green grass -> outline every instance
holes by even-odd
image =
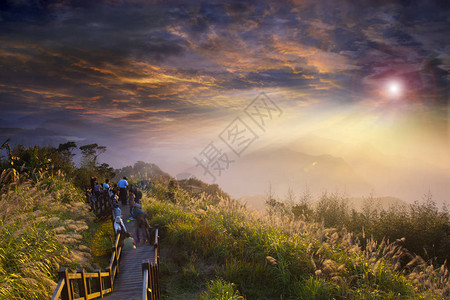
[[[217,279],[215,280],[211,280],[207,285],[207,290],[201,296],[201,300],[242,300],[244,299],[235,288],[235,284],[227,282],[221,279]]]
[[[88,208],[84,203],[84,195],[61,175],[49,176],[41,173],[40,178],[35,181],[19,176],[12,181],[6,170],[0,177],[1,194],[0,199],[0,299],[49,299],[56,285],[57,277],[57,272],[60,267],[69,267],[73,270],[80,266],[90,269],[94,268],[91,252],[89,245],[92,234],[97,226],[94,222],[94,216],[88,212]]]
[[[234,297],[243,297],[247,299],[424,299],[445,299],[448,295],[448,274],[439,273],[428,265],[428,275],[423,272],[419,275],[399,269],[398,262],[403,250],[397,243],[377,243],[370,239],[363,249],[359,241],[350,233],[344,230],[328,229],[319,223],[302,221],[291,217],[278,215],[266,216],[248,210],[231,200],[214,198],[209,196],[194,198],[180,192],[177,203],[161,201],[151,197],[144,199],[144,205],[151,219],[151,224],[159,224],[161,228],[161,247],[178,251],[162,252],[162,289],[166,299],[180,299],[175,295],[187,295],[192,299],[239,299]],[[435,284],[424,285],[424,279],[427,275],[435,280]],[[159,187],[159,194],[163,194],[162,187]]]

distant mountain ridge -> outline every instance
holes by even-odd
[[[357,194],[366,194],[371,190],[372,186],[356,173],[350,165],[342,158],[326,154],[316,155],[312,155],[301,152],[295,151],[286,147],[280,148],[266,148],[246,155],[239,159],[232,167],[229,172],[225,173],[219,180],[220,185],[227,191],[232,191],[238,198],[243,196],[256,195],[267,190],[270,184],[278,194],[283,194],[287,192],[288,188],[293,188],[296,192],[300,192],[303,188],[307,187],[316,193],[326,190],[331,191],[339,190],[344,191],[351,189],[351,192]]]
[[[450,189],[448,182],[450,182],[450,166],[448,163],[448,157],[442,157],[442,161],[438,164],[432,163],[425,156],[419,157],[413,157],[407,152],[396,154],[392,154],[388,151],[389,145],[380,145],[375,146],[369,142],[353,143],[346,143],[328,138],[324,138],[312,134],[301,137],[288,145],[289,149],[309,154],[314,153],[329,154],[336,157],[342,157],[345,161],[360,178],[372,186],[371,190],[380,195],[389,195],[406,200],[409,204],[415,201],[420,201],[423,195],[430,191],[434,199],[439,203],[443,203],[448,200]],[[367,192],[362,194],[352,193],[352,196],[364,196],[370,194]],[[382,148],[386,146],[387,150]]]

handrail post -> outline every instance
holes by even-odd
[[[119,232],[116,236],[115,242],[113,247],[112,248],[113,254],[114,252],[114,257],[112,265],[113,267],[115,264],[116,268],[114,269],[116,269],[115,273],[119,273],[119,263],[118,250],[120,247],[119,242],[120,244],[120,234]]]
[[[106,268],[106,272],[110,273],[109,274],[108,278],[109,280],[109,285],[112,292],[113,290],[113,280],[112,271],[112,267],[107,266],[109,267]]]
[[[118,273],[119,269],[118,271],[117,254],[117,249],[114,245],[112,248],[113,255],[113,259],[111,265],[113,280],[115,279],[115,274]]]
[[[80,297],[84,297],[85,300],[88,300],[89,291],[88,291],[84,268],[78,268],[77,271],[77,273],[81,274],[81,279],[79,279],[79,283],[78,285],[79,289]]]
[[[99,285],[100,298],[103,298],[103,282],[101,274],[101,269],[98,269],[93,272],[98,273],[99,283],[98,287]]]
[[[99,193],[98,201],[99,203],[99,216],[101,216],[103,212],[103,198],[102,193]]]
[[[155,300],[156,298],[155,280],[155,276],[154,271],[152,265],[152,263],[149,263],[149,285],[151,293],[151,300]]]
[[[86,293],[88,298],[89,296],[90,295],[92,291],[91,280],[90,278],[85,278],[86,286]]]
[[[143,278],[142,295],[142,300],[147,300],[149,297],[149,292],[148,294],[150,278],[149,261],[147,260],[143,260],[142,263],[142,274]],[[152,299],[151,296],[150,294],[150,299]]]
[[[98,216],[101,216],[102,212],[102,196],[100,192],[98,199],[98,204],[99,208],[98,206],[99,211]]]
[[[112,250],[113,252],[114,250],[114,260],[113,264],[115,267],[115,273],[118,274],[119,272],[119,263],[117,255],[118,255],[118,250],[117,252],[118,247],[116,246],[114,246]],[[115,278],[115,275],[114,276]]]
[[[105,215],[107,211],[107,200],[106,195],[103,191],[102,196],[102,204],[103,210],[102,215]]]
[[[101,216],[101,196],[100,198],[101,194],[97,199],[97,215],[100,216]]]
[[[153,263],[151,263],[150,266],[151,281],[152,297],[151,299],[153,300],[154,299],[156,300],[157,298],[157,290],[156,275],[155,268]]]
[[[159,225],[157,223],[155,226],[155,241],[154,245],[155,257],[155,267],[154,265],[155,271],[155,295],[156,295],[155,299],[159,299],[160,294],[159,279],[159,227],[158,229]]]
[[[109,195],[107,190],[105,190],[104,192],[103,190],[105,202],[105,208],[107,211],[111,211],[111,204],[109,200]]]
[[[159,258],[157,258],[157,263],[155,267],[156,267],[156,274],[155,278],[156,284],[156,299],[159,299],[160,295],[160,291],[159,276]]]
[[[59,279],[63,279],[64,281],[64,286],[61,293],[61,299],[64,300],[72,300],[72,296],[71,289],[70,281],[68,277],[68,269],[66,268],[62,268],[58,271],[58,275]]]
[[[155,228],[154,233],[155,231],[154,245],[153,245],[155,249],[158,248],[158,239],[159,231],[158,229],[159,225],[157,224],[153,227]]]
[[[103,216],[106,212],[106,204],[105,197],[104,193],[101,194],[102,202],[102,214]]]

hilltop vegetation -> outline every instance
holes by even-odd
[[[196,178],[190,178],[188,179],[178,180],[178,183],[181,188],[190,192],[191,195],[199,195],[202,193],[215,197],[221,197],[230,198],[230,196],[226,193],[216,184],[208,184]]]
[[[116,182],[125,176],[133,181],[142,181],[154,179],[165,179],[167,180],[171,178],[171,176],[160,169],[156,164],[148,163],[142,161],[138,161],[132,166],[127,166],[120,169],[115,170],[116,176],[113,178]]]
[[[390,243],[385,240],[379,242],[369,239],[362,243],[354,234],[344,229],[326,228],[324,224],[287,214],[275,212],[265,215],[249,211],[234,200],[204,194],[197,197],[182,189],[177,189],[174,202],[165,200],[166,185],[154,183],[145,206],[151,218],[151,224],[160,224],[162,239],[161,243],[162,255],[161,265],[163,288],[163,295],[168,299],[359,299],[444,299],[450,295],[448,271],[444,266],[438,268],[424,262],[420,257],[416,257],[405,267],[401,261],[410,254],[401,246],[401,240]]]
[[[90,178],[93,176],[99,179],[112,178],[115,176],[115,170],[106,163],[98,163],[98,157],[106,151],[106,147],[94,143],[78,147],[82,154],[79,167],[76,167],[73,159],[75,155],[74,151],[77,147],[76,143],[72,142],[61,144],[57,147],[48,146],[44,147],[35,146],[33,147],[25,147],[21,145],[17,145],[12,148],[9,145],[9,139],[0,146],[0,170],[9,169],[14,170],[18,174],[27,174],[32,180],[36,181],[38,172],[48,172],[52,174],[59,171],[70,179],[77,187],[82,188],[90,186]]]

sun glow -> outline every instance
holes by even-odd
[[[390,97],[394,97],[396,98],[402,95],[403,90],[402,86],[400,82],[395,80],[391,80],[393,81],[389,81],[386,86],[387,92],[387,93]]]

